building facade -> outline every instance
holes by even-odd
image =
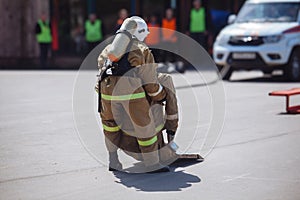
[[[41,13],[47,13],[49,17],[52,21],[58,36],[55,47],[56,55],[61,56],[74,56],[78,55],[76,51],[76,42],[83,31],[84,22],[87,18],[89,13],[96,13],[98,17],[102,20],[105,30],[105,35],[112,35],[118,16],[118,11],[122,8],[128,9],[129,13],[139,15],[146,17],[154,13],[159,14],[162,18],[165,8],[172,7],[175,11],[178,23],[178,30],[184,32],[188,22],[189,12],[192,4],[192,0],[110,0],[109,2],[100,0],[25,0],[19,1],[5,0],[1,0],[0,9],[1,15],[0,22],[1,26],[0,33],[0,65],[13,65],[24,64],[24,62],[34,59],[38,56],[39,51],[34,30],[37,21]],[[231,13],[236,13],[245,0],[225,0],[221,2],[217,0],[206,0],[205,5],[212,9],[225,10]]]

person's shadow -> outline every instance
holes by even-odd
[[[202,181],[198,176],[186,173],[183,170],[179,171],[175,171],[176,165],[171,167],[171,171],[169,172],[153,174],[142,173],[140,174],[135,174],[124,172],[117,172],[119,171],[114,172],[115,177],[118,179],[117,183],[122,184],[127,187],[136,189],[138,191],[152,192],[167,191],[180,191],[185,188],[191,187],[193,183],[198,183]]]

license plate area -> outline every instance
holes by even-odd
[[[251,60],[256,59],[256,53],[233,53],[232,56],[233,59],[242,60],[240,59],[245,60]]]

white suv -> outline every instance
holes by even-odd
[[[213,53],[213,57],[216,64],[222,68],[221,73],[224,79],[229,79],[234,70],[243,69],[248,70],[259,69],[266,73],[271,73],[276,69],[282,69],[289,80],[296,81],[300,80],[300,0],[247,0],[241,9],[237,17],[233,15],[229,17],[229,21],[230,25],[226,26],[219,34],[214,44]]]

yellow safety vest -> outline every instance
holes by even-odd
[[[195,33],[200,32],[204,32],[206,30],[205,13],[205,9],[203,8],[198,9],[200,10],[193,9],[191,10],[190,19],[190,32]]]
[[[86,41],[89,42],[97,42],[101,40],[102,40],[103,37],[101,28],[101,24],[102,24],[101,20],[97,20],[93,23],[91,23],[88,19],[88,22],[87,20],[85,24],[86,34]]]
[[[50,27],[49,22],[43,23],[41,19],[40,21],[39,19],[38,24],[40,27],[41,31],[38,35],[37,33],[37,41],[40,43],[51,43],[52,41],[51,31]]]

